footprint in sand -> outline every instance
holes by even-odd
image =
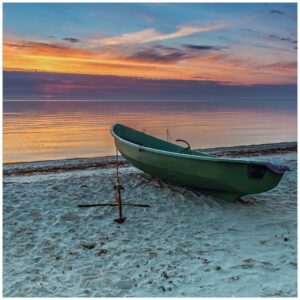
[[[250,269],[255,267],[255,263],[256,263],[254,259],[250,258],[246,259],[243,260],[241,265],[240,266],[244,269]]]

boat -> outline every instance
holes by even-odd
[[[242,159],[238,159],[222,158],[197,151],[191,149],[188,143],[183,140],[177,140],[175,141],[187,143],[185,147],[163,140],[121,124],[114,124],[111,128],[111,132],[117,149],[132,165],[145,172],[155,177],[175,183],[182,186],[186,186],[223,199],[232,201],[241,199],[245,195],[265,192],[272,189],[277,186],[288,167],[269,163]]]

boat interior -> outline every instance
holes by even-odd
[[[181,138],[175,141],[186,144],[186,146],[184,147],[149,135],[144,132],[135,130],[126,126],[119,124],[115,124],[113,127],[113,132],[118,136],[123,139],[136,145],[154,149],[166,151],[175,153],[179,153],[199,156],[213,157],[207,154],[196,151],[191,149],[189,143]]]

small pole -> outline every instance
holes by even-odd
[[[120,190],[119,175],[119,168],[118,155],[118,151],[116,148],[116,194],[117,192],[115,201],[117,205],[118,203],[119,209],[119,218],[114,220],[116,222],[120,224],[124,223],[126,218],[124,216],[123,218],[122,203]]]

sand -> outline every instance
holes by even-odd
[[[112,203],[115,193],[113,188],[115,176],[112,158],[101,158],[42,162],[4,165],[3,214],[3,294],[7,297],[72,297],[167,296],[216,296],[254,297],[259,296],[297,296],[297,155],[294,150],[261,152],[257,150],[255,158],[250,152],[251,159],[273,162],[288,165],[292,171],[286,173],[280,184],[273,190],[262,194],[245,197],[246,203],[231,203],[161,181],[143,173],[122,160],[120,180],[125,189],[122,194],[123,199],[132,203],[149,204],[151,208],[125,207],[126,223],[119,225],[113,221],[118,215],[117,207],[77,208],[77,204],[100,203]],[[222,149],[222,155],[233,155],[232,151],[239,155],[240,148]],[[249,147],[241,149],[249,152]]]

